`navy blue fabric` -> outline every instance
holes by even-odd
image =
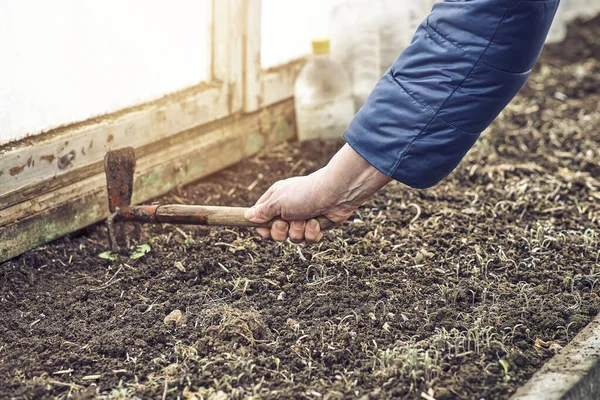
[[[407,47],[377,84],[364,105],[358,112],[344,134],[347,143],[365,159],[382,173],[414,188],[425,188],[435,185],[456,167],[483,131],[497,116],[524,84],[540,53],[560,0],[447,0],[436,5],[414,35],[411,45]]]

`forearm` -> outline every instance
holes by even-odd
[[[358,112],[344,134],[347,143],[381,172],[411,187],[424,188],[435,185],[455,168],[483,131],[496,117],[524,84],[540,52],[559,0],[500,1],[484,0],[439,2],[417,31],[411,44],[400,56],[378,83],[364,105]]]

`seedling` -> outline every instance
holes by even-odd
[[[134,260],[138,259],[142,257],[151,251],[151,247],[150,246],[146,244],[142,244],[142,245],[137,246],[130,256],[130,258]]]
[[[111,251],[106,251],[99,254],[98,255],[99,258],[111,261],[116,261],[117,257],[117,254],[116,254]]]

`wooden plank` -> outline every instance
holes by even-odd
[[[268,142],[288,139],[295,134],[295,123],[292,99],[290,99],[261,111],[240,117],[233,116],[204,127],[180,133],[175,137],[169,137],[136,150],[138,161],[134,186],[133,203],[140,203],[165,193],[178,185],[193,181],[239,161],[243,158],[255,153]],[[32,200],[38,208],[20,204],[7,209],[3,216],[20,214],[20,218],[0,228],[0,263],[27,250],[106,218],[108,211],[104,176],[102,172]]]
[[[138,165],[145,160],[155,160],[154,155],[161,154],[162,159],[177,159],[178,155],[184,153],[191,148],[200,147],[211,147],[214,142],[226,142],[230,140],[232,135],[237,134],[233,127],[238,118],[233,116],[228,118],[208,124],[200,126],[154,143],[149,144],[136,150],[136,154],[139,159]],[[60,203],[78,193],[87,193],[90,189],[89,185],[97,185],[93,180],[80,180],[77,185],[66,185],[52,191],[27,200],[0,211],[0,227],[4,226],[26,217],[30,214],[40,212],[52,205]],[[274,115],[272,109],[264,109],[259,115],[259,122],[258,131],[263,135],[273,130],[272,118],[284,117],[280,114]],[[102,182],[103,163],[101,162],[96,165],[95,175],[99,175]],[[277,141],[286,140],[287,136],[278,134],[276,129],[271,137]],[[213,147],[218,148],[218,144]],[[77,193],[72,192],[77,189]]]
[[[307,60],[306,58],[301,58],[280,66],[275,67],[263,72],[261,75],[262,85],[261,83],[262,92],[261,97],[263,106],[267,106],[294,97],[294,85],[297,77]]]
[[[140,147],[201,124],[219,119],[228,115],[228,85],[221,83],[213,85],[202,85],[155,102],[72,126],[58,129],[42,136],[26,140],[0,149],[0,210],[31,198],[85,178],[91,174],[96,173],[106,150],[110,148],[131,146]]]

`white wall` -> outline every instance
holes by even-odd
[[[210,72],[210,0],[196,0],[161,1],[157,0],[2,0],[0,4],[0,144],[26,136],[161,97],[165,94],[208,80]]]
[[[261,21],[261,65],[265,69],[288,62],[311,53],[311,42],[313,38],[325,37],[329,36],[328,23],[331,8],[335,0],[262,0]]]

